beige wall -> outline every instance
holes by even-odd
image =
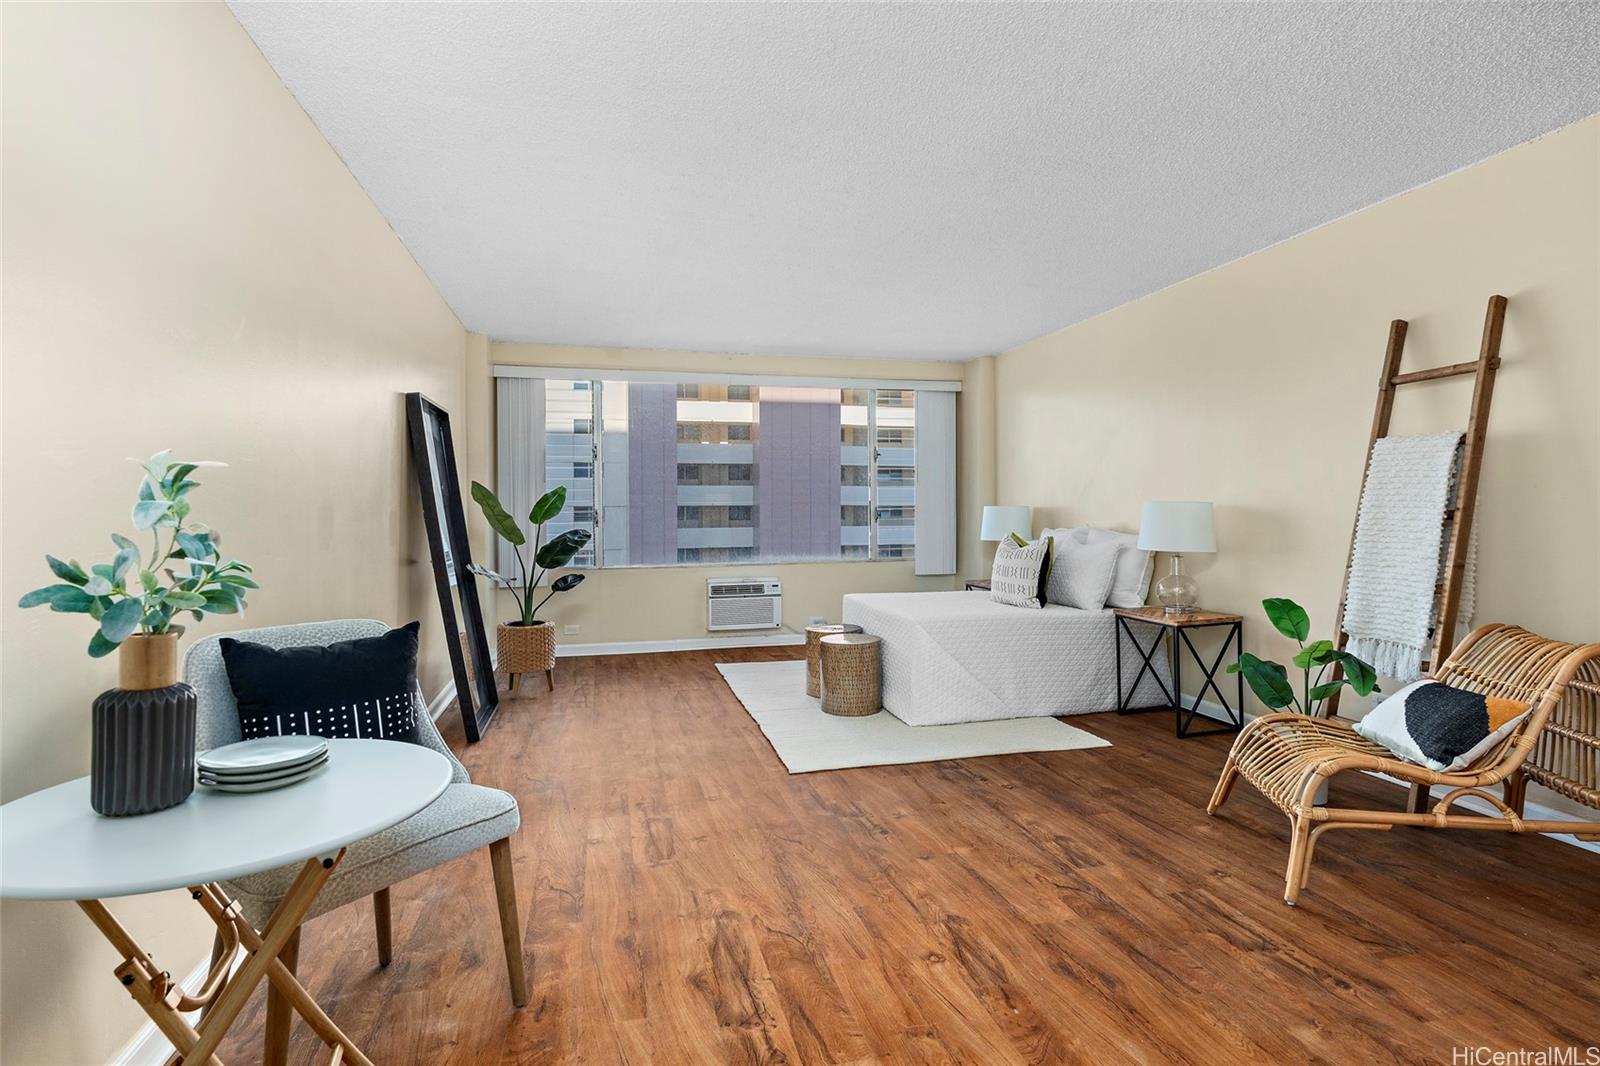
[[[1142,501],[1163,498],[1215,500],[1219,553],[1194,560],[1205,606],[1246,613],[1247,649],[1281,658],[1291,650],[1260,616],[1259,600],[1280,594],[1301,601],[1321,632],[1331,628],[1357,495],[1389,319],[1408,319],[1407,370],[1475,358],[1486,298],[1497,291],[1510,299],[1481,487],[1479,621],[1506,620],[1567,640],[1600,640],[1600,272],[1600,118],[1591,118],[1351,216],[1006,353],[997,361],[999,495],[1036,507],[1036,525],[1090,522],[1135,529]],[[1402,389],[1393,432],[1464,427],[1470,378]]]
[[[223,531],[227,551],[254,564],[261,584],[246,619],[220,618],[192,625],[187,642],[231,628],[349,615],[425,621],[424,689],[435,692],[448,676],[405,447],[402,392],[419,389],[458,414],[465,410],[464,329],[223,5],[166,5],[6,5],[4,12],[3,556],[0,560],[3,678],[0,682],[0,792],[5,799],[87,772],[89,701],[114,682],[115,661],[86,659],[87,619],[13,607],[22,591],[47,582],[43,553],[103,560],[110,530],[126,530],[138,469],[124,459],[171,447],[183,455],[228,461],[195,495],[196,516]],[[5,904],[1,911],[0,1059],[12,1064],[105,1062],[144,1020],[111,972],[118,959],[70,904]],[[175,976],[187,973],[210,945],[203,918],[180,893],[118,902],[115,908]]]
[[[839,618],[843,594],[850,592],[933,590],[952,588],[954,577],[917,577],[909,561],[860,562],[762,563],[620,568],[591,571],[581,588],[551,600],[544,615],[559,627],[578,625],[579,635],[557,637],[567,644],[672,640],[705,637],[705,578],[723,573],[773,575],[784,583],[784,623],[801,629],[811,617]],[[636,370],[922,380],[962,380],[962,363],[762,356],[497,343],[491,345],[491,364],[590,368],[598,374]],[[492,484],[492,435],[484,458],[471,469],[474,477]],[[515,610],[509,593],[501,591],[497,610],[500,621],[513,616]],[[958,500],[964,498],[965,470],[958,455]],[[958,419],[967,408],[965,395],[958,396]]]

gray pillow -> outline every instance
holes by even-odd
[[[1118,572],[1118,562],[1124,547],[1120,541],[1111,539],[1090,543],[1082,543],[1067,537],[1056,545],[1055,558],[1048,576],[1046,596],[1051,603],[1088,610],[1100,610],[1105,607]]]
[[[1042,538],[1020,547],[1009,539],[1000,541],[995,554],[991,577],[991,599],[996,602],[1020,607],[1041,608],[1040,579],[1049,546],[1048,540]]]

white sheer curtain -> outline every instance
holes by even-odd
[[[533,536],[527,517],[534,503],[543,492],[546,477],[545,460],[546,423],[545,398],[545,381],[539,378],[497,377],[497,494],[508,512],[518,521],[527,536]],[[518,566],[513,549],[504,539],[497,537],[496,571],[512,580],[518,577]]]
[[[917,575],[947,575],[956,573],[956,445],[955,392],[917,389],[915,402],[916,448],[914,535],[915,539],[914,570]]]

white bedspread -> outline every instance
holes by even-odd
[[[928,725],[1022,717],[1071,715],[1115,710],[1117,703],[1113,613],[1109,610],[1087,611],[1054,605],[1035,610],[994,603],[986,591],[856,594],[844,596],[843,618],[882,638],[883,706],[908,724]],[[1168,701],[1147,671],[1129,706],[1160,706]],[[1123,685],[1129,685],[1142,662],[1128,639],[1123,636]],[[1164,652],[1154,658],[1163,682],[1170,686],[1170,670]]]

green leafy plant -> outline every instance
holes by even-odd
[[[583,529],[566,530],[543,543],[543,526],[558,516],[565,506],[567,488],[560,485],[541,496],[529,513],[528,520],[535,528],[532,570],[528,565],[522,551],[527,539],[517,521],[508,513],[495,494],[485,486],[475,481],[471,485],[471,494],[492,529],[511,544],[519,566],[520,577],[517,581],[477,564],[468,566],[471,572],[506,586],[517,601],[521,625],[533,625],[538,621],[537,613],[555,594],[569,591],[583,582],[583,574],[566,574],[551,582],[549,593],[536,604],[532,601],[534,590],[543,575],[550,571],[567,565],[590,540],[591,532]]]
[[[1263,609],[1278,632],[1296,641],[1301,649],[1291,662],[1302,672],[1302,690],[1298,695],[1289,680],[1288,669],[1277,662],[1261,659],[1248,652],[1241,653],[1239,661],[1227,667],[1228,673],[1241,673],[1262,703],[1274,710],[1287,708],[1304,715],[1315,715],[1321,703],[1347,683],[1361,697],[1380,690],[1374,668],[1355,656],[1338,649],[1332,641],[1323,639],[1306,644],[1310,631],[1310,620],[1306,611],[1294,601],[1284,598],[1270,598],[1262,601]],[[1340,680],[1324,682],[1327,671],[1338,665],[1344,673]]]
[[[151,553],[146,559],[134,540],[116,533],[110,535],[117,550],[112,562],[84,567],[75,560],[64,561],[47,554],[46,563],[60,582],[27,592],[18,603],[22,607],[48,606],[55,612],[87,614],[99,624],[86,649],[93,658],[107,655],[135,633],[154,634],[183,631],[172,619],[184,610],[200,621],[207,614],[234,614],[244,611],[246,591],[260,587],[249,576],[252,567],[236,560],[221,560],[218,549],[219,534],[190,519],[189,493],[200,485],[189,476],[201,467],[223,467],[223,463],[174,460],[169,450],[138,462],[145,471],[132,512],[133,527],[152,536]]]

